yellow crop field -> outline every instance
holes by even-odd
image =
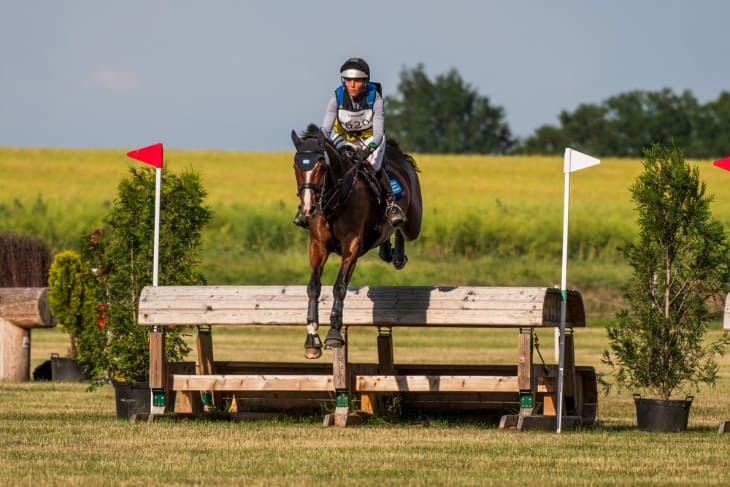
[[[409,266],[397,273],[369,253],[358,265],[352,284],[554,285],[559,284],[563,209],[564,178],[561,157],[456,155],[417,154],[424,202],[423,231],[417,240],[408,244]],[[176,172],[188,169],[198,172],[208,193],[207,202],[215,216],[204,234],[201,266],[210,284],[304,283],[308,277],[306,233],[290,223],[298,203],[294,181],[292,152],[174,151],[165,150],[165,170]],[[126,157],[126,150],[0,148],[0,230],[39,236],[55,250],[78,246],[81,236],[100,226],[121,180],[127,176],[130,167],[144,165]],[[600,165],[570,174],[570,286],[584,291],[589,308],[602,314],[613,312],[628,270],[616,248],[635,237],[636,223],[629,188],[642,168],[640,159],[604,159]],[[708,193],[714,196],[713,215],[726,225],[730,225],[730,174],[711,165],[711,161],[689,161],[699,167],[701,179],[706,182]],[[324,280],[331,279],[337,267],[329,263]]]

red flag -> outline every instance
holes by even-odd
[[[130,151],[127,154],[129,157],[151,165],[157,168],[162,168],[163,164],[163,143],[156,143],[156,144]]]
[[[713,164],[718,167],[725,170],[730,171],[730,157],[726,157],[718,160],[713,163]]]

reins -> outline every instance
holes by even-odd
[[[362,160],[357,160],[352,161],[348,159],[352,164],[344,173],[341,177],[337,177],[329,160],[327,153],[327,149],[325,146],[324,151],[324,163],[326,166],[325,174],[321,183],[305,182],[297,186],[297,196],[301,197],[302,191],[311,190],[317,194],[315,206],[316,204],[324,214],[326,219],[331,222],[339,216],[340,209],[345,201],[349,200],[352,195],[355,186],[354,182],[359,172],[365,172],[362,168],[364,164]],[[344,154],[337,153],[340,158],[346,158]],[[349,179],[352,183],[346,186],[345,183]]]

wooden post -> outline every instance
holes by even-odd
[[[12,323],[0,317],[0,380],[6,382],[17,382],[28,381],[30,377],[30,330],[16,326]]]
[[[518,385],[520,392],[520,416],[532,414],[535,398],[535,385],[533,379],[533,362],[532,357],[533,339],[532,335],[533,331],[531,328],[521,328],[518,339]]]
[[[165,350],[165,336],[163,327],[153,327],[150,334],[150,362],[149,383],[151,394],[150,421],[155,415],[164,414],[166,409],[168,400],[167,396],[168,388],[166,383],[167,377],[167,362]]]
[[[212,338],[212,331],[210,326],[199,326],[197,338],[198,354],[198,369],[197,373],[201,375],[210,375],[215,374]],[[208,411],[214,410],[221,407],[221,403],[222,397],[220,393],[215,394],[210,391],[201,391],[201,397],[203,410]]]
[[[378,359],[378,374],[383,375],[390,375],[394,374],[394,359],[392,335],[392,327],[378,327],[377,345]],[[382,405],[382,394],[372,393],[365,393],[361,395],[360,409],[365,413],[374,414]]]
[[[377,344],[379,367],[379,373],[387,375],[393,373],[394,367],[394,357],[392,335],[392,327],[379,327],[378,330]]]
[[[0,381],[28,381],[30,377],[30,350],[31,344],[30,329],[38,327],[54,327],[55,323],[47,301],[47,288],[0,288]]]
[[[576,382],[575,363],[574,340],[573,329],[566,330],[565,340],[564,361],[564,404],[565,408],[563,410],[568,417],[576,414]]]
[[[327,415],[324,420],[324,425],[329,426],[333,425],[341,427],[362,422],[362,417],[350,413],[349,406],[350,397],[348,392],[351,389],[347,348],[347,329],[345,326],[342,331],[346,342],[341,347],[333,349],[333,387],[335,391],[335,412]]]

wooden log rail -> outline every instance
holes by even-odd
[[[213,360],[211,327],[258,325],[285,326],[303,326],[306,318],[307,294],[305,286],[172,286],[143,288],[139,306],[139,325],[152,326],[150,384],[153,391],[153,414],[171,413],[177,392],[181,393],[181,409],[193,411],[200,409],[199,392],[211,394],[213,402],[220,401],[222,391],[238,391],[246,393],[322,393],[336,396],[337,412],[326,421],[344,426],[351,416],[348,409],[350,397],[360,393],[363,410],[373,411],[383,393],[471,393],[483,397],[487,394],[519,394],[520,416],[531,416],[537,394],[544,395],[545,413],[554,415],[554,400],[556,367],[539,367],[533,364],[533,329],[559,327],[561,295],[559,289],[540,287],[350,287],[345,302],[344,320],[346,326],[378,326],[378,364],[350,364],[347,358],[347,346],[334,350],[332,368],[302,371],[307,366],[291,364],[287,369],[263,362],[255,373],[239,373],[247,367],[229,367],[230,373],[220,373],[223,368]],[[405,366],[393,362],[392,328],[406,327],[512,328],[519,330],[516,374],[506,375],[490,373],[490,366],[466,368],[450,374],[447,366],[433,366],[429,373],[408,373]],[[199,326],[197,375],[189,366],[164,363],[164,329],[169,326]],[[585,326],[585,314],[582,299],[577,291],[568,291],[566,306],[566,327],[571,331],[566,338],[566,396],[573,399],[576,382],[572,334],[572,328]],[[332,297],[331,287],[323,287],[319,304],[323,328],[327,326]]]
[[[52,327],[56,325],[47,302],[47,288],[0,288],[0,381],[17,382],[30,380],[30,367],[31,329],[41,327]]]

